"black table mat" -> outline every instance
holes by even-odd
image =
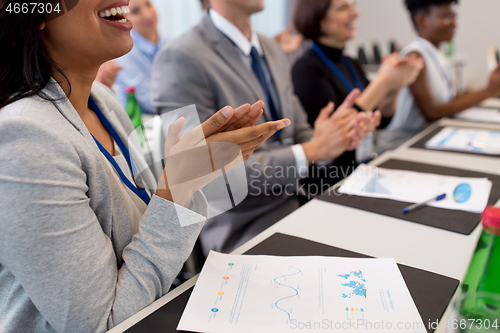
[[[455,291],[459,284],[458,280],[426,271],[399,264],[400,270],[428,332],[434,332],[428,326],[429,321],[434,322],[442,317]],[[300,238],[277,233],[273,235],[245,253],[251,255],[303,256],[334,256],[360,258],[368,258],[368,256]],[[181,332],[176,329],[193,288],[185,292],[125,332],[129,333]]]
[[[480,223],[481,214],[460,211],[427,206],[407,214],[403,214],[402,210],[413,203],[396,201],[387,199],[373,198],[342,194],[334,191],[318,197],[318,199],[350,207],[364,210],[442,229],[462,234],[469,235],[476,227]],[[471,171],[398,160],[392,159],[378,166],[378,167],[390,169],[398,169],[426,173],[430,173],[449,176],[487,178],[493,183],[489,200],[487,205],[494,205],[500,197],[500,176]]]
[[[437,151],[446,151],[463,154],[476,155],[491,157],[496,157],[496,158],[500,157],[499,153],[494,155],[489,154],[485,154],[480,152],[474,152],[472,151],[468,152],[460,151],[449,149],[436,149],[428,148],[425,146],[426,142],[433,138],[436,135],[443,129],[446,127],[438,127],[430,133],[415,143],[409,148],[413,148],[422,149]],[[450,127],[462,128],[473,129],[477,129],[476,127],[456,126],[447,126]]]

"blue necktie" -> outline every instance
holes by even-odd
[[[260,83],[264,91],[271,116],[273,121],[279,120],[278,119],[276,111],[270,92],[266,79],[262,65],[262,61],[258,52],[256,48],[252,47],[250,55],[252,59],[252,68]]]

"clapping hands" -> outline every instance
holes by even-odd
[[[368,133],[373,132],[380,125],[381,117],[380,111],[372,112],[359,112],[353,107],[356,100],[360,93],[359,89],[354,89],[334,113],[334,103],[329,103],[326,107],[322,109],[314,125],[315,132],[312,140],[302,145],[307,158],[311,162],[331,160],[336,158],[345,152],[354,150],[359,146]]]
[[[422,59],[412,54],[401,58],[396,52],[386,57],[385,57],[379,70],[378,75],[384,82],[387,86],[389,91],[396,91],[400,89],[404,86],[410,85],[414,83],[424,66],[424,63]]]
[[[223,169],[226,173],[249,158],[257,148],[261,146],[266,140],[278,131],[291,124],[290,120],[286,119],[255,125],[262,114],[264,105],[263,101],[259,101],[252,106],[246,104],[234,110],[229,106],[223,108],[202,124],[189,132],[181,139],[181,133],[185,122],[184,118],[180,118],[174,123],[170,125],[165,144],[165,168],[159,181],[156,194],[168,200],[184,206],[188,204],[194,192],[202,188],[221,175],[218,171]]]

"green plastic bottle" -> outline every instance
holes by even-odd
[[[499,307],[498,298],[493,299],[487,296],[475,297],[479,292],[483,295],[500,295],[500,207],[487,207],[483,213],[482,218],[483,231],[480,238],[461,287],[461,293],[467,295],[460,311],[463,316],[468,317],[481,317],[485,310]]]
[[[127,100],[126,109],[127,113],[130,118],[135,129],[140,128],[141,130],[137,131],[139,138],[140,143],[143,149],[145,145],[144,134],[143,136],[144,131],[144,127],[141,116],[142,114],[141,110],[136,98],[135,93],[135,87],[127,87],[126,90],[127,96]]]

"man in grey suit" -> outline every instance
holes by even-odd
[[[161,50],[156,58],[153,70],[152,91],[153,106],[158,113],[165,113],[194,103],[203,122],[225,105],[237,106],[252,100],[263,100],[266,106],[260,122],[274,119],[289,118],[292,124],[263,144],[245,164],[249,186],[249,195],[240,205],[221,215],[211,218],[203,230],[200,239],[205,254],[210,250],[227,252],[242,244],[300,206],[296,195],[301,178],[307,177],[309,164],[315,161],[326,161],[334,159],[347,150],[355,149],[366,134],[367,125],[358,123],[358,112],[351,107],[358,92],[353,93],[342,107],[333,114],[334,107],[331,102],[322,112],[313,130],[308,123],[306,114],[293,91],[289,65],[286,56],[276,42],[252,31],[251,15],[264,9],[263,0],[211,0],[211,8],[204,16],[200,24]]]

